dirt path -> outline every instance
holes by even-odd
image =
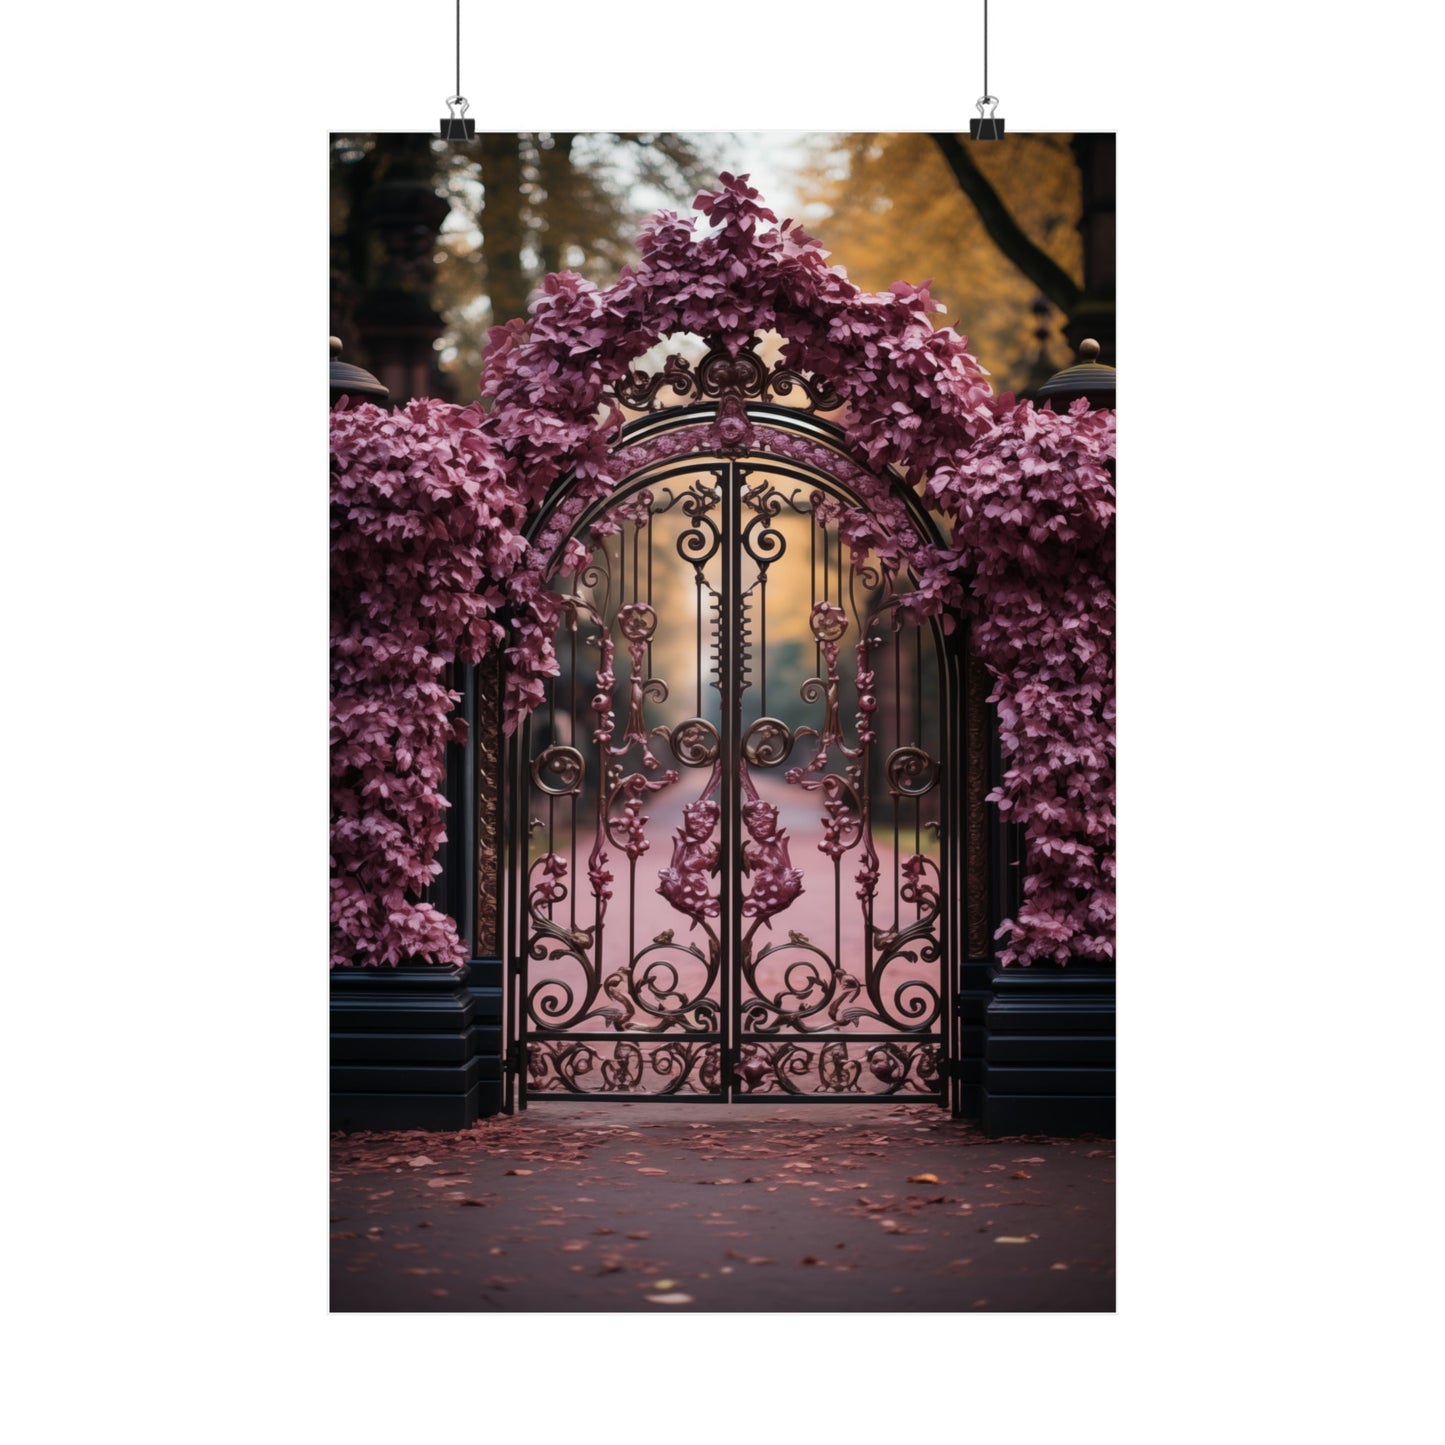
[[[1114,1308],[1114,1150],[1111,1140],[990,1139],[930,1106],[783,1106],[727,1109],[685,1104],[578,1105],[548,1102],[450,1135],[419,1132],[336,1135],[332,1147],[332,1310],[337,1311],[1108,1311]]]

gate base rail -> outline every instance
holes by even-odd
[[[345,1131],[395,1129],[455,1130],[503,1108],[502,965],[498,959],[477,959],[458,969],[412,964],[384,970],[335,970],[331,977],[331,1128]],[[957,1063],[963,1113],[976,1118],[985,1134],[1113,1135],[1115,1126],[1115,984],[1113,972],[1084,966],[993,969],[986,1004],[977,971],[973,970],[958,1001],[963,1049]]]

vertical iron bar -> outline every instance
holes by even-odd
[[[570,660],[568,694],[568,733],[565,742],[576,748],[578,731],[576,690],[577,674],[577,633],[580,623],[578,614],[573,612],[569,629],[569,652]],[[579,779],[579,791],[568,796],[570,831],[570,866],[569,877],[572,881],[570,892],[570,925],[575,931],[577,920],[577,849],[578,807],[581,797]]]
[[[828,543],[828,526],[826,522],[822,531],[822,593],[817,599],[823,603],[828,600],[828,578],[832,575],[829,571],[829,555],[830,551]]]
[[[970,730],[966,722],[972,704],[967,692],[970,683],[967,662],[967,625],[956,627],[952,645],[935,639],[944,678],[945,724],[940,744],[945,766],[941,807],[944,824],[939,863],[956,906],[949,908],[942,939],[946,987],[945,997],[948,1043],[946,1054],[949,1108],[955,1117],[962,1113],[962,1025],[958,1008],[961,966],[968,952],[966,941],[971,936],[968,851],[973,848],[965,795],[967,771],[966,751]]]
[[[914,745],[926,751],[924,717],[923,712],[921,626],[916,625],[913,630],[915,642],[914,655]],[[914,796],[914,854],[921,854],[921,820],[922,794]],[[923,906],[920,898],[916,908],[916,916],[921,916]]]
[[[740,593],[741,544],[738,494],[745,470],[734,462],[727,462],[718,473],[722,489],[722,527],[723,531],[718,683],[720,694],[720,754],[724,764],[721,782],[720,933],[722,952],[719,969],[722,1017],[727,1022],[721,1048],[723,1099],[733,1097],[740,1028],[738,942],[741,936],[740,744],[741,692],[739,685],[740,644],[743,615]]]
[[[810,581],[809,606],[819,598],[817,583],[817,537],[819,529],[814,510],[810,502],[809,514],[811,523],[809,532],[810,546]],[[821,675],[821,644],[815,639],[815,660],[814,671],[815,675]]]
[[[768,717],[766,695],[768,668],[767,635],[766,621],[767,615],[767,584],[768,574],[766,568],[760,574],[760,629],[758,661],[759,695],[760,717]]]
[[[894,892],[894,927],[901,927],[903,906],[900,888],[901,815],[905,800],[890,786],[890,811],[892,815]],[[894,662],[893,713],[894,736],[891,744],[894,749],[903,745],[903,693],[901,683],[901,633],[895,628],[890,635]]]
[[[533,733],[532,720],[528,716],[518,730],[518,744],[514,750],[513,796],[522,802],[512,833],[517,856],[515,860],[517,879],[514,907],[519,915],[518,920],[516,965],[511,999],[513,1024],[511,1036],[515,1042],[509,1050],[514,1068],[517,1110],[524,1111],[527,1107],[527,1074],[526,1065],[529,1043],[525,1009],[528,984],[528,953],[530,945],[530,931],[527,925],[526,900],[521,895],[526,888],[530,869],[530,792],[526,786]]]

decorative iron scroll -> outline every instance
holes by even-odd
[[[747,1096],[820,1094],[877,1096],[909,1091],[934,1092],[940,1087],[942,1051],[938,1043],[830,1041],[790,1041],[780,1044],[745,1045],[737,1071]]]
[[[911,585],[899,562],[853,556],[838,533],[838,490],[826,492],[795,464],[705,460],[668,466],[573,526],[589,557],[570,574],[556,645],[561,670],[525,732],[528,828],[520,900],[525,967],[519,1018],[526,1095],[943,1098],[947,991],[944,904],[952,840],[942,835],[945,748],[941,658],[931,625],[904,621],[898,607]],[[673,367],[672,380],[717,396],[730,386],[754,397],[780,384],[753,355],[706,358],[695,374]],[[651,404],[656,377],[632,390],[628,404]]]
[[[675,353],[667,356],[662,370],[651,374],[635,369],[614,386],[615,398],[628,409],[650,412],[678,404],[677,399],[702,401],[729,398],[747,402],[776,401],[806,412],[832,411],[843,404],[827,382],[791,368],[779,361],[770,366],[755,352],[756,341],[734,355],[722,347],[713,347],[695,366],[685,357]],[[660,401],[661,394],[670,391],[675,399]]]
[[[721,1045],[669,1039],[660,1042],[625,1040],[582,1040],[532,1041],[527,1050],[528,1087],[537,1093],[580,1094],[635,1094],[655,1097],[720,1094],[721,1077]]]

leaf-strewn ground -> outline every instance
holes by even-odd
[[[690,1104],[579,1104],[538,1102],[521,1115],[488,1119],[457,1133],[408,1132],[335,1135],[332,1144],[332,1310],[337,1311],[1108,1311],[1114,1309],[1114,1149],[1111,1140],[993,1139],[929,1106],[778,1106],[726,1109]]]

